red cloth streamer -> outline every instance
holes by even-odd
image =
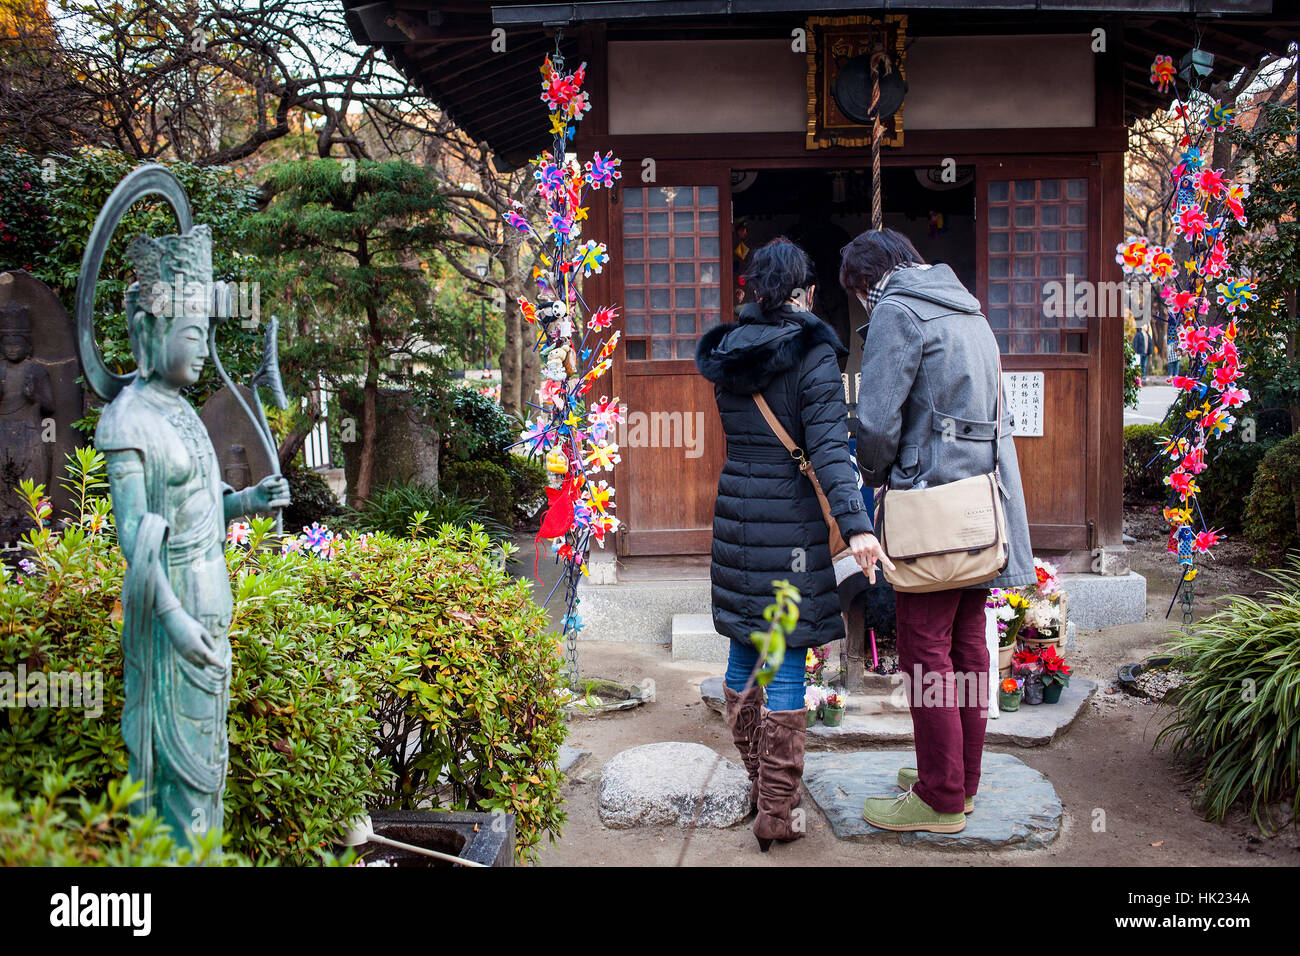
[[[550,539],[563,536],[572,528],[574,520],[575,504],[580,495],[581,479],[577,478],[572,481],[566,482],[562,488],[547,488],[546,493],[550,503],[535,539],[535,580],[539,581],[540,541],[544,538]]]

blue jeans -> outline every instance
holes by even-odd
[[[775,711],[804,710],[804,677],[807,648],[787,648],[783,663],[766,688],[768,709]],[[743,690],[759,658],[758,650],[733,639],[730,643],[729,659],[724,681],[726,686],[737,692]]]

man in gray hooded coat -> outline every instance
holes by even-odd
[[[926,265],[907,238],[889,228],[865,233],[844,248],[840,279],[846,291],[859,296],[870,318],[858,331],[865,335],[856,453],[865,485],[898,489],[925,488],[993,471],[1000,364],[997,342],[977,302],[946,265]],[[984,606],[989,589],[1033,584],[1036,578],[1010,417],[1004,403],[997,462],[1001,473],[1010,557],[1004,572],[981,587],[897,595],[899,662],[908,686],[919,767],[900,770],[901,797],[868,800],[863,815],[873,825],[888,829],[956,832],[963,829],[979,782],[988,688],[986,679],[978,680],[978,701],[956,699],[956,689],[976,685],[976,681],[957,681],[956,674],[988,675]],[[919,697],[927,681],[943,682],[942,704],[935,706],[932,693]]]

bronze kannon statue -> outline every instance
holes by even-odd
[[[188,202],[180,184],[163,166],[149,165],[132,172],[115,190],[97,220],[83,262],[77,296],[78,344],[87,384],[110,403],[102,411],[94,441],[105,455],[118,540],[128,563],[122,598],[125,701],[121,727],[129,751],[131,778],[145,782],[144,802],[135,808],[156,807],[175,833],[204,833],[223,824],[222,800],[228,755],[226,720],[231,668],[230,626],[233,600],[224,552],[227,522],[237,517],[288,505],[288,481],[276,474],[238,493],[222,482],[216,456],[206,430],[182,390],[197,383],[207,358],[215,353],[215,337],[210,326],[211,235],[207,225],[192,226]],[[118,221],[133,201],[150,194],[163,195],[176,213],[182,232],[159,239],[137,236],[127,251],[138,278],[125,295],[128,329],[137,370],[129,376],[115,375],[106,368],[95,344],[93,322],[94,288],[105,248]],[[187,290],[181,297],[162,293],[163,288]]]

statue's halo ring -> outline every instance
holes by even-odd
[[[96,219],[81,264],[75,300],[78,354],[86,383],[102,400],[110,401],[136,377],[135,371],[121,376],[109,370],[98,347],[94,325],[94,301],[100,270],[110,242],[121,220],[133,204],[142,198],[156,195],[166,200],[173,210],[181,235],[193,228],[192,210],[183,186],[170,170],[157,163],[141,166],[126,176],[111,193]]]

